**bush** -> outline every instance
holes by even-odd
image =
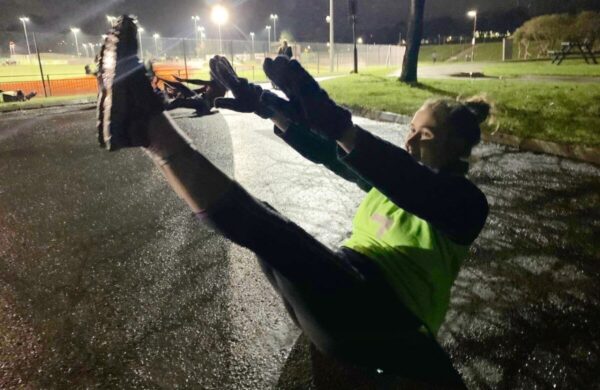
[[[521,27],[517,29],[514,35],[514,40],[518,47],[518,57],[523,59],[534,58],[539,58],[547,56],[550,50],[556,50],[560,48],[560,43],[564,41],[581,42],[589,43],[594,48],[600,41],[600,13],[596,12],[586,11],[577,15],[559,14],[544,15],[533,18],[524,23]]]

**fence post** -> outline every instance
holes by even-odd
[[[50,96],[52,96],[52,94],[50,78],[49,74],[46,75],[46,76],[48,87],[48,91]]]
[[[187,63],[187,56],[185,39],[184,37],[182,40],[183,50],[184,62],[184,66],[186,79],[189,79]]]
[[[316,52],[317,58],[317,74],[321,73],[320,72],[320,56],[318,51]]]
[[[37,45],[35,32],[33,32],[33,36],[34,44],[37,55],[41,79],[44,91],[44,97],[48,97],[47,91],[46,88],[45,81],[41,59],[39,51]]]

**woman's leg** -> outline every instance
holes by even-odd
[[[151,119],[149,132],[151,143],[147,150],[164,174],[171,186],[201,219],[207,221],[232,241],[254,251],[265,264],[270,279],[284,300],[293,318],[317,347],[328,354],[366,366],[391,368],[398,367],[410,373],[428,367],[419,361],[433,362],[434,354],[443,363],[444,355],[435,342],[416,331],[420,323],[395,297],[375,267],[368,261],[356,267],[344,256],[334,252],[268,205],[257,200],[223,173],[191,146],[186,136],[178,130],[167,114],[162,114]]]

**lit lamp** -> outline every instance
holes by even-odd
[[[22,22],[24,30],[28,52],[28,60],[31,53],[30,48],[27,31],[26,24],[28,21],[29,23],[29,18],[27,17],[21,17],[18,19]]]
[[[471,61],[474,61],[474,56],[476,40],[477,20],[477,12],[476,10],[472,10],[467,13],[467,16],[474,19],[473,35],[472,40],[472,52]]]
[[[274,32],[273,39],[276,43],[277,41],[277,31],[276,26],[278,18],[278,15],[276,14],[271,14],[269,18],[273,20],[273,26]]]
[[[72,32],[74,36],[76,49],[77,53],[77,56],[81,56],[79,48],[77,35],[80,31],[80,29],[78,28],[71,28],[71,32]]]
[[[229,18],[229,13],[227,9],[221,5],[216,5],[212,8],[211,15],[211,20],[218,26],[219,36],[219,52],[222,53],[222,43],[221,26],[227,22]]]
[[[200,19],[200,17],[196,15],[191,17],[194,23],[195,45],[197,49],[198,43],[198,32],[199,32],[198,28],[197,23]]]
[[[157,33],[154,33],[153,35],[155,46],[155,53],[156,57],[159,57],[158,44],[158,40],[160,37],[161,36]]]
[[[271,34],[270,36],[271,27],[272,26],[268,25],[264,27],[267,31],[268,37],[268,51],[266,52],[270,53],[271,49]]]

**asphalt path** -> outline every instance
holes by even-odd
[[[291,353],[300,332],[292,324],[249,251],[227,242],[209,227],[194,219],[141,150],[108,153],[97,148],[94,131],[94,111],[81,106],[3,114],[0,121],[0,335],[0,388],[161,388],[260,389],[276,387],[305,388],[311,373],[295,371],[307,356]],[[471,176],[489,198],[491,212],[488,223],[461,272],[453,291],[451,309],[438,337],[471,388],[589,388],[598,386],[600,304],[597,283],[600,273],[598,244],[600,221],[600,168],[550,156],[518,152],[488,143],[476,148]],[[182,109],[172,114],[202,152],[224,171],[332,248],[349,235],[353,214],[363,195],[357,187],[304,160],[275,136],[268,121],[227,111],[198,120]],[[400,144],[408,130],[403,126],[356,118],[358,124]],[[282,386],[280,377],[297,379]]]

